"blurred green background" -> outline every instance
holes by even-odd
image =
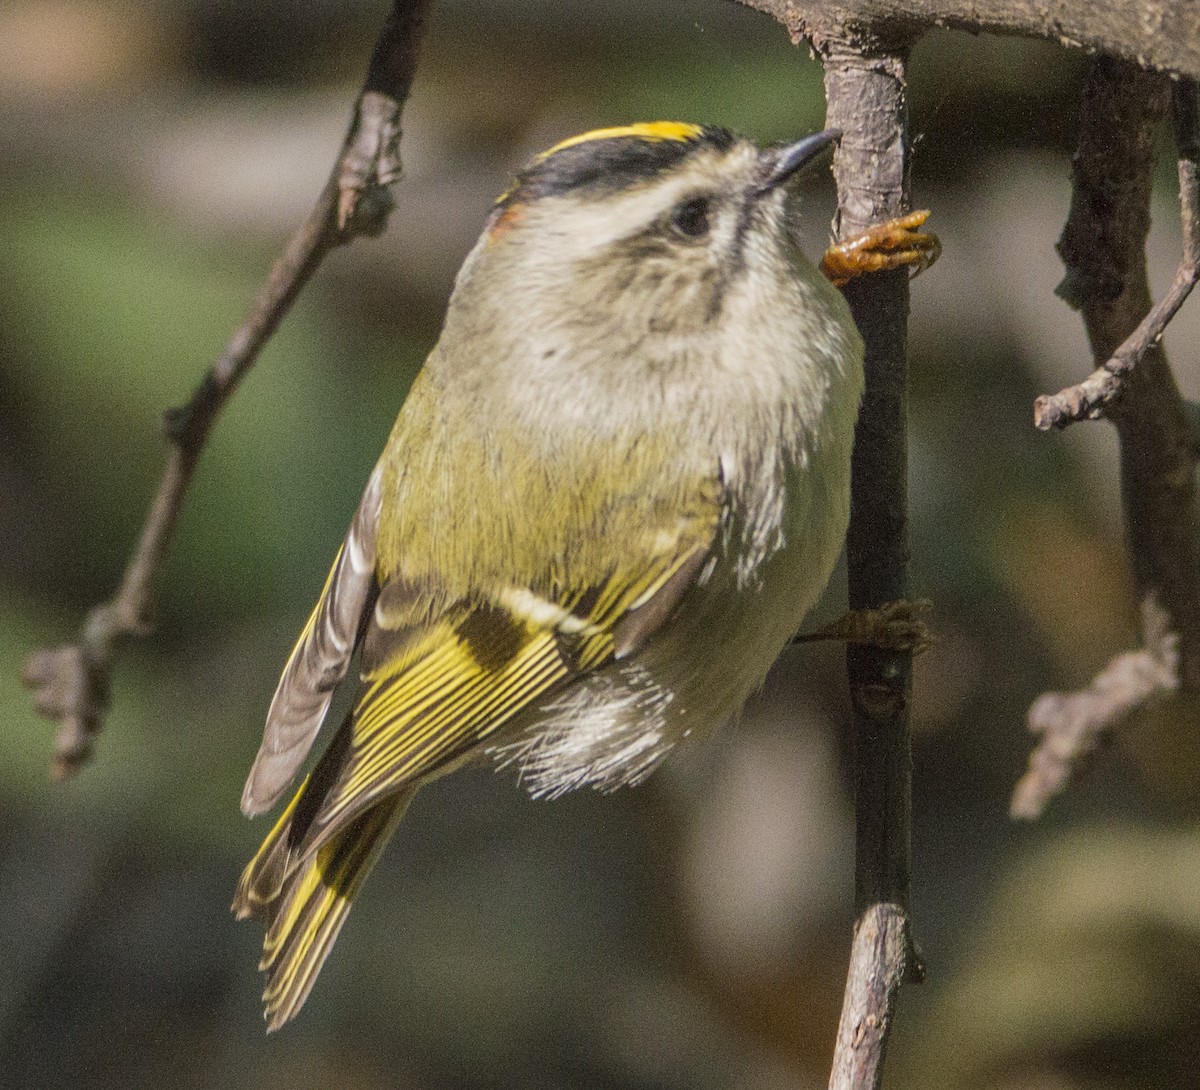
[[[535,804],[489,768],[466,771],[423,793],[368,885],[303,1015],[283,1032],[265,1039],[257,1001],[259,930],[227,914],[237,873],[267,828],[243,820],[236,805],[279,668],[304,620],[411,376],[434,341],[454,272],[515,166],[559,137],[597,125],[670,117],[726,125],[764,141],[795,138],[823,120],[820,67],[770,19],[721,0],[439,2],[405,123],[405,175],[388,233],[332,255],[230,405],[204,457],[165,576],[157,632],[123,657],[97,758],[74,783],[46,784],[52,734],[16,681],[29,650],[70,638],[84,611],[114,588],[161,468],[160,411],[187,398],[326,177],[386,2],[382,0],[8,0],[0,9],[0,870],[0,1085],[16,1087],[782,1088],[824,1086],[850,938],[853,853],[843,661],[837,648],[794,648],[738,725],[674,759],[642,789]],[[1047,45],[938,33],[920,43],[911,68],[916,203],[933,208],[945,255],[912,293],[914,589],[935,599],[937,646],[916,664],[914,912],[930,980],[903,993],[890,1067],[891,1088],[1177,1087],[1194,1083],[1200,972],[1200,843],[1195,710],[1163,706],[1137,722],[1038,826],[1010,824],[1006,797],[1027,761],[1024,709],[1043,689],[1079,685],[1136,636],[1119,519],[1114,436],[1099,424],[1048,437],[1031,428],[1031,400],[1088,367],[1080,320],[1052,295],[1062,270],[1052,247],[1065,218],[1082,58]],[[1168,146],[1150,250],[1158,292],[1175,267],[1178,223]],[[1192,306],[1165,338],[1186,396],[1197,396],[1200,329]],[[829,175],[816,172],[807,201],[813,249],[823,246],[834,201]],[[816,623],[840,613],[845,586],[836,578]]]

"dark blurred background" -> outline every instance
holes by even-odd
[[[310,207],[334,158],[385,0],[7,0],[0,9],[0,907],[0,1085],[15,1087],[493,1088],[805,1088],[825,1085],[852,922],[853,847],[843,658],[838,648],[794,648],[736,727],[677,757],[642,789],[533,804],[502,773],[468,770],[423,792],[368,885],[301,1018],[277,1036],[263,1037],[256,966],[261,934],[226,911],[239,870],[268,827],[243,821],[236,805],[272,690],[414,371],[435,339],[454,273],[513,168],[554,139],[600,125],[670,117],[726,125],[763,141],[795,138],[823,121],[820,67],[770,19],[724,1],[444,0],[438,5],[405,123],[403,178],[389,232],[332,255],[230,405],[203,460],[165,577],[158,630],[120,661],[112,710],[94,762],[73,783],[47,785],[52,728],[35,717],[16,677],[30,649],[70,638],[85,610],[115,587],[161,467],[160,411],[185,399],[244,311],[288,233]],[[1047,437],[1031,428],[1031,400],[1089,367],[1080,320],[1053,295],[1084,59],[1051,45],[938,33],[920,43],[911,68],[916,203],[933,208],[945,255],[912,292],[912,469],[914,589],[935,599],[937,646],[917,661],[914,912],[930,980],[902,995],[889,1087],[1031,1090],[1191,1086],[1200,1045],[1200,837],[1196,712],[1165,705],[1140,719],[1038,826],[1011,825],[1006,800],[1027,759],[1023,712],[1041,690],[1082,684],[1136,634],[1119,517],[1114,436],[1101,424]],[[1167,134],[1150,253],[1159,293],[1179,254],[1173,171]],[[1197,396],[1200,333],[1194,305],[1165,338],[1186,396]],[[828,172],[815,172],[807,202],[813,251],[824,245],[834,198]],[[839,575],[814,624],[839,614],[845,591]]]

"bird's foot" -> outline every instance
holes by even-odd
[[[919,231],[930,215],[929,210],[919,210],[874,226],[861,233],[829,247],[822,258],[820,267],[825,276],[840,288],[862,274],[906,267],[916,276],[936,261],[941,251],[940,241],[934,233]]]
[[[916,655],[926,650],[934,643],[929,627],[917,616],[928,612],[933,606],[929,599],[892,601],[876,608],[849,611],[837,620],[813,632],[796,636],[792,642],[811,642],[821,640],[836,640],[894,651],[906,651]]]

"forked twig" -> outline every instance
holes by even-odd
[[[1161,631],[1147,638],[1146,647],[1115,656],[1086,688],[1068,693],[1050,692],[1042,694],[1031,706],[1027,715],[1028,730],[1040,739],[1030,757],[1029,768],[1016,785],[1010,804],[1010,813],[1014,818],[1033,820],[1040,816],[1050,799],[1062,791],[1077,770],[1117,728],[1156,697],[1175,690],[1178,685],[1178,640],[1172,633]],[[1144,629],[1148,634],[1164,621],[1160,611],[1157,618],[1144,620]]]
[[[155,587],[197,462],[218,415],[305,284],[330,250],[360,235],[378,235],[384,228],[392,204],[385,187],[400,175],[399,147],[401,114],[414,78],[422,36],[433,0],[395,0],[377,40],[353,118],[330,177],[315,206],[276,261],[257,300],[186,405],[165,413],[164,428],[171,447],[159,486],[116,595],[90,611],[75,643],[30,654],[21,678],[33,691],[36,710],[59,722],[51,773],[55,779],[71,775],[87,760],[107,707],[112,665],[121,638],[148,633]]]

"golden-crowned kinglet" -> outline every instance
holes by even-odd
[[[312,615],[285,667],[241,804],[249,816],[271,807],[294,779],[357,648],[362,676],[352,710],[241,878],[233,910],[265,921],[266,1016],[271,1029],[292,1018],[304,1001],[365,876],[418,788],[482,753],[514,766],[533,795],[553,796],[587,784],[605,790],[641,781],[677,742],[725,721],[759,684],[824,587],[842,546],[848,518],[850,453],[863,381],[861,341],[842,296],[801,251],[793,235],[787,181],[839,135],[828,131],[766,151],[721,129],[661,122],[598,130],[565,141],[534,159],[499,200],[458,276],[441,337],[411,388]]]

